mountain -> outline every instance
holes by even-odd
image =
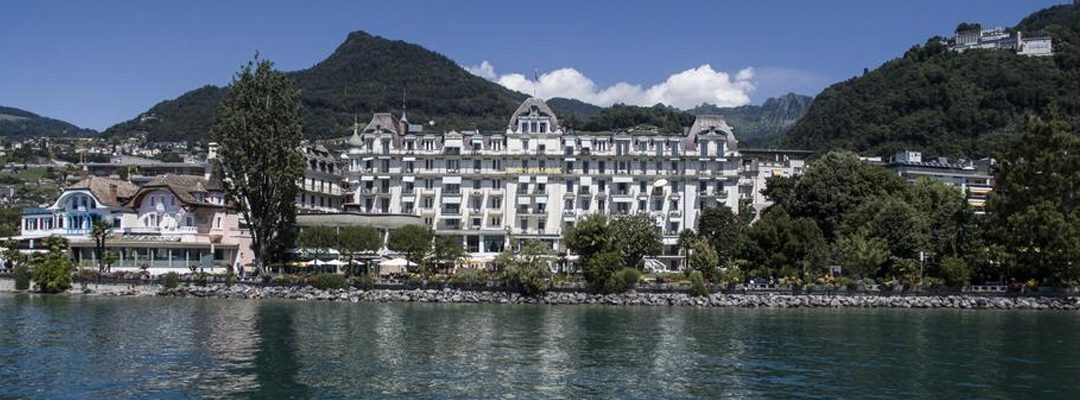
[[[288,73],[301,90],[302,118],[306,136],[314,138],[341,136],[352,124],[355,117],[366,122],[374,112],[394,111],[401,112],[404,101],[409,119],[414,122],[434,122],[440,128],[475,129],[503,129],[510,115],[526,96],[471,74],[444,56],[414,44],[386,39],[363,32],[353,32],[329,57],[310,68]],[[151,141],[167,141],[201,139],[208,134],[216,106],[223,96],[226,89],[210,85],[186,93],[175,99],[161,102],[134,119],[117,124],[106,130],[108,135],[120,135],[146,131]]]
[[[22,139],[46,136],[76,136],[96,134],[94,130],[81,128],[67,122],[45,117],[17,108],[0,106],[0,137],[11,139]]]
[[[723,108],[708,103],[686,111],[692,114],[715,114],[724,116],[727,122],[734,127],[739,140],[750,145],[757,145],[769,143],[782,135],[798,121],[808,110],[814,97],[792,93],[768,99],[761,105],[747,105]]]
[[[410,121],[425,123],[433,120],[437,129],[471,129],[494,130],[504,129],[508,117],[527,96],[469,73],[444,56],[415,44],[385,39],[362,32],[353,32],[329,57],[308,69],[287,73],[301,90],[302,118],[305,134],[309,138],[341,137],[356,119],[366,122],[373,112],[401,112],[403,96]],[[107,135],[123,135],[146,132],[150,141],[202,140],[209,132],[216,106],[224,96],[225,88],[208,85],[156,105],[134,119],[117,124],[106,130]],[[693,122],[693,114],[663,105],[648,107],[617,105],[605,108],[573,99],[553,98],[547,102],[560,117],[562,124],[572,129],[600,131],[651,125],[672,131],[679,131]],[[706,111],[727,116],[742,139],[765,138],[777,135],[801,114],[810,98],[792,94],[769,100],[762,106],[745,106],[733,108],[713,108]]]
[[[602,107],[574,99],[560,98],[552,98],[545,101],[561,119],[572,118],[582,120],[586,120],[595,116],[605,109]]]
[[[807,113],[781,140],[784,145],[817,150],[842,148],[870,154],[885,155],[901,149],[921,150],[932,154],[959,157],[980,157],[995,154],[1017,131],[1017,127],[1028,117],[1044,118],[1051,117],[1076,124],[1080,111],[1080,4],[1056,6],[1033,13],[1009,31],[1024,33],[1024,37],[1047,34],[1052,37],[1055,55],[1051,57],[1026,57],[1005,50],[985,49],[970,50],[960,53],[949,51],[945,38],[933,37],[922,45],[912,47],[904,55],[860,76],[830,86],[815,98]]]

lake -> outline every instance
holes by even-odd
[[[650,307],[390,304],[164,298],[121,298],[11,294],[0,294],[0,398],[409,398],[762,398],[1080,398],[1080,312],[857,309],[710,309]]]

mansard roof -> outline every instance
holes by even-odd
[[[157,189],[166,189],[173,193],[182,204],[186,206],[200,206],[221,207],[219,205],[200,200],[194,194],[218,191],[210,181],[198,176],[166,174],[158,176],[140,188],[127,202],[127,207],[136,208],[141,198],[145,195]]]
[[[686,137],[683,141],[683,150],[691,150],[693,147],[698,135],[715,134],[721,135],[725,137],[725,141],[728,142],[728,148],[733,149],[737,146],[737,141],[734,134],[733,129],[726,121],[723,116],[708,114],[703,115],[697,115]]]
[[[111,207],[120,207],[123,203],[137,192],[138,188],[135,184],[125,180],[94,176],[89,176],[65,188],[65,190],[88,190],[96,198],[98,202]],[[116,188],[116,199],[111,199],[111,188],[114,184]]]
[[[392,133],[397,134],[401,132],[401,130],[398,123],[390,113],[375,113],[372,118],[362,132],[363,134],[378,133]]]
[[[509,121],[508,128],[512,129],[517,125],[517,121],[519,117],[532,115],[534,113],[543,116],[549,117],[551,121],[551,130],[554,131],[559,127],[557,118],[553,110],[542,99],[535,97],[530,97],[523,102],[512,115]]]

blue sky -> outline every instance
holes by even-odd
[[[206,84],[227,84],[233,72],[258,50],[285,71],[306,68],[329,55],[350,31],[363,30],[384,37],[421,44],[506,85],[540,86],[524,81],[539,71],[547,94],[571,91],[596,102],[636,99],[693,102],[705,95],[733,104],[754,103],[790,91],[814,95],[828,84],[860,74],[863,68],[873,68],[934,34],[949,34],[960,21],[980,22],[985,26],[1011,26],[1033,11],[1067,1],[1035,0],[876,1],[860,0],[782,1],[407,1],[403,2],[331,1],[54,1],[8,2],[0,15],[0,105],[13,106],[99,130],[133,117],[156,103]],[[715,91],[695,94],[699,80]],[[594,84],[594,88],[580,89],[581,82]],[[485,60],[493,71],[478,68]]]

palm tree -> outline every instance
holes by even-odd
[[[111,233],[111,224],[102,220],[96,220],[93,224],[90,236],[95,240],[95,255],[98,265],[99,273],[104,273],[106,268],[107,263],[105,257],[106,240]]]

